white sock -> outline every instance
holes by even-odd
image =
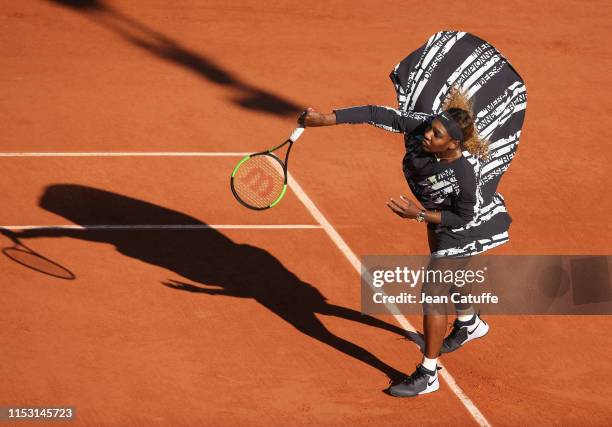
[[[471,311],[471,312],[459,314],[458,312],[457,317],[457,319],[461,322],[467,322],[471,320],[475,314],[474,311]]]
[[[424,356],[422,362],[422,366],[431,371],[436,371],[438,358],[431,358],[431,359]]]

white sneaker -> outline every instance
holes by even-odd
[[[462,322],[455,320],[451,333],[445,338],[441,349],[441,353],[448,353],[456,350],[463,346],[466,343],[477,338],[481,338],[487,334],[489,330],[489,325],[483,320],[482,320],[478,314],[474,314],[473,318],[467,322]]]
[[[392,386],[388,390],[389,394],[396,397],[410,397],[433,392],[439,389],[439,380],[437,372],[438,369],[431,371],[420,364],[416,367],[416,371],[401,382]]]

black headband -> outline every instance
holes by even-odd
[[[444,111],[434,117],[437,119],[443,124],[448,133],[450,137],[459,141],[460,142],[464,142],[464,136],[462,131],[459,125],[449,113]]]

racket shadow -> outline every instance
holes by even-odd
[[[333,333],[317,318],[317,314],[340,317],[365,325],[382,329],[406,337],[405,331],[399,327],[349,308],[328,303],[324,295],[315,287],[301,280],[270,253],[256,246],[236,243],[215,229],[181,230],[156,229],[123,231],[99,230],[48,230],[28,230],[18,234],[20,239],[43,237],[68,237],[111,244],[122,254],[172,271],[186,280],[166,280],[163,285],[176,290],[202,295],[226,296],[253,299],[301,332],[384,373],[393,382],[405,375],[386,363],[367,350]],[[113,224],[120,225],[123,218],[130,218],[130,222],[139,224],[202,225],[206,223],[180,212],[122,195],[89,187],[59,183],[47,188],[40,200],[41,207],[78,225]]]
[[[50,259],[26,246],[17,238],[15,233],[10,230],[0,227],[0,234],[8,238],[14,245],[10,247],[5,247],[1,249],[2,254],[12,261],[31,270],[56,278],[67,280],[72,280],[76,279],[76,275],[67,268],[57,262]]]
[[[2,253],[11,260],[27,268],[40,273],[53,277],[66,280],[74,280],[76,277],[74,273],[62,265],[39,254],[33,253],[27,250],[16,248],[3,248]]]

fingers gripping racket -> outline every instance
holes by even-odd
[[[72,272],[58,263],[34,251],[21,242],[18,238],[16,234],[7,230],[0,230],[0,232],[6,236],[13,242],[13,246],[2,248],[2,253],[11,260],[23,266],[35,271],[54,277],[66,280],[73,280],[77,277]]]
[[[287,186],[287,168],[289,155],[293,144],[303,133],[304,127],[300,126],[296,128],[285,142],[266,151],[260,152],[245,156],[236,166],[231,175],[230,184],[233,195],[241,204],[250,209],[257,210],[264,210],[273,207],[280,202],[286,192]],[[283,162],[274,152],[288,145]]]

